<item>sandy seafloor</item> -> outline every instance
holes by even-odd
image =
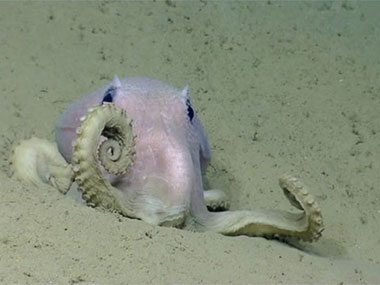
[[[380,3],[376,1],[278,2],[166,2],[0,2],[0,284],[32,284],[221,283],[244,284],[249,283],[380,283],[380,35]],[[209,134],[213,152],[213,162],[205,177],[207,186],[228,190],[233,209],[276,208],[292,210],[278,186],[278,177],[285,172],[298,176],[316,197],[322,209],[326,228],[321,239],[314,244],[301,244],[296,247],[262,238],[228,237],[213,233],[197,233],[154,226],[80,205],[48,186],[39,188],[23,184],[12,178],[9,162],[12,147],[20,140],[34,136],[53,140],[53,123],[73,100],[109,82],[115,74],[122,77],[138,75],[159,79],[181,88],[189,83],[194,104]]]

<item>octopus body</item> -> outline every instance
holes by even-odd
[[[139,219],[152,224],[179,227],[192,230],[217,232],[227,235],[238,235],[295,238],[305,241],[314,241],[319,239],[324,228],[320,209],[314,198],[300,181],[293,177],[286,175],[280,178],[279,183],[286,197],[298,212],[289,212],[277,210],[228,211],[229,202],[227,196],[220,190],[203,190],[202,173],[212,157],[206,133],[196,113],[190,98],[188,86],[181,90],[156,80],[137,77],[121,79],[115,78],[110,84],[86,96],[69,107],[56,126],[56,143],[36,138],[21,142],[14,150],[13,159],[14,174],[20,179],[36,185],[49,184],[66,193],[74,180],[88,205],[116,211],[124,216]]]

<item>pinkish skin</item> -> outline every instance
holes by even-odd
[[[192,212],[207,211],[203,199],[203,189],[201,171],[209,162],[211,154],[206,132],[195,112],[191,122],[188,113],[188,107],[185,101],[190,100],[188,87],[185,87],[182,91],[159,81],[141,77],[127,78],[120,80],[116,77],[112,83],[92,93],[73,103],[63,115],[56,127],[56,140],[61,153],[67,161],[71,163],[72,151],[72,143],[76,136],[75,130],[80,124],[80,118],[86,115],[88,108],[101,104],[107,90],[113,86],[116,90],[113,97],[113,103],[117,106],[125,109],[128,115],[133,121],[133,130],[136,135],[136,161],[127,173],[118,177],[107,175],[113,185],[126,195],[139,196],[157,196],[174,207],[179,207],[184,211],[190,210]]]

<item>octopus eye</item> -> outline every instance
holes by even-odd
[[[109,102],[109,103],[113,102],[114,97],[116,96],[117,88],[113,86],[109,87],[111,88],[108,88],[104,94],[104,96],[101,103],[103,104],[105,102]]]
[[[187,110],[187,114],[190,121],[191,123],[194,117],[194,111],[189,100],[189,99],[186,100]]]

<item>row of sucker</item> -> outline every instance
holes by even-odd
[[[133,134],[131,120],[126,115],[125,109],[117,108],[113,103],[104,103],[104,104],[88,109],[88,115],[81,118],[82,125],[76,131],[77,137],[73,144],[73,170],[75,174],[75,180],[82,192],[82,196],[89,206],[102,208],[118,212],[125,216],[135,217],[131,207],[127,201],[122,201],[121,195],[102,174],[100,164],[106,170],[114,174],[118,174],[125,173],[133,163],[135,155],[135,137]]]
[[[306,231],[296,232],[292,234],[296,237],[304,241],[316,241],[320,238],[324,228],[321,210],[319,206],[314,197],[310,194],[308,192],[304,185],[296,178],[288,175],[283,175],[279,180],[279,184],[285,195],[288,199],[292,205],[299,209],[304,211],[308,224]]]

